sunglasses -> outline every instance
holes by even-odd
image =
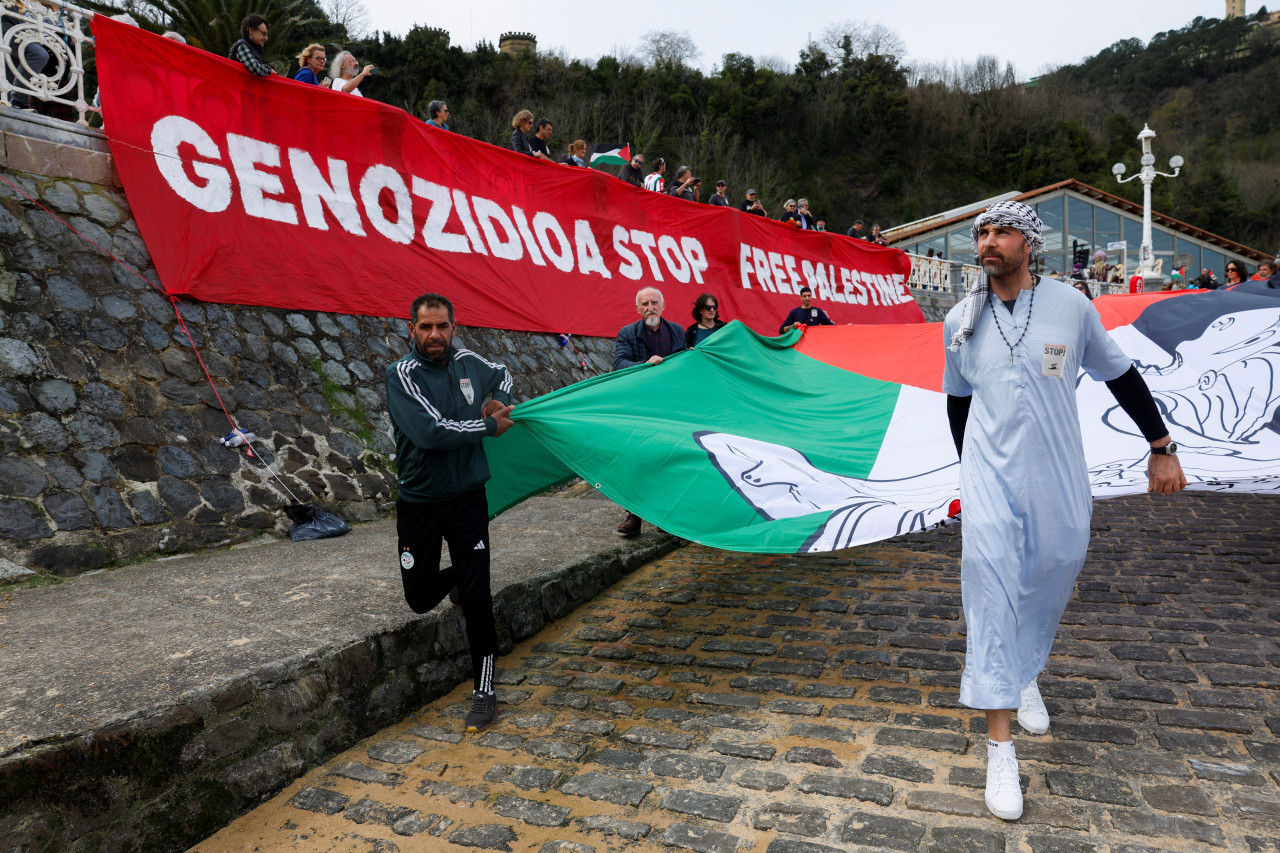
[[[718,310],[718,305],[704,305],[702,310],[707,311],[714,311]]]

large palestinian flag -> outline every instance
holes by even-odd
[[[739,551],[787,553],[844,549],[944,522],[958,511],[958,460],[950,436],[941,386],[943,347],[941,324],[816,327],[769,339],[733,322],[691,352],[579,383],[515,408],[516,424],[504,437],[485,440],[493,475],[488,494],[493,514],[577,474],[622,506],[669,532],[710,546]],[[1177,444],[1191,489],[1280,492],[1280,291],[1255,290],[1103,297],[1095,301],[1105,325],[1145,375]],[[1077,380],[1080,417],[1094,495],[1099,498],[1145,491],[1147,444],[1104,386],[1082,374]]]

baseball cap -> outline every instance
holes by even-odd
[[[716,182],[716,186],[727,186],[727,182],[725,180],[721,179]]]
[[[745,193],[749,195],[751,194],[755,194],[758,192],[754,189],[748,189]]]

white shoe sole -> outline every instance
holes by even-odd
[[[990,812],[995,816],[1004,820],[1009,821],[1019,820],[1023,813],[1023,808],[1020,803],[1016,811],[1008,810],[1000,810],[993,806],[990,800],[984,797],[985,802]]]
[[[1029,734],[1038,735],[1043,735],[1048,733],[1050,725],[1048,721],[1045,722],[1042,728],[1030,725],[1022,720],[1021,718],[1018,718],[1018,723],[1021,728]]]

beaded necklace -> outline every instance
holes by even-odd
[[[1021,334],[1015,342],[1010,344],[1001,326],[992,301],[993,293],[988,290],[988,301],[991,305],[993,320],[1002,339],[1010,352],[1010,364],[1014,364],[1014,354],[1016,346],[1020,344],[1029,329],[1034,303],[1034,296],[1040,279],[1038,276],[1032,287],[1027,320]]]

